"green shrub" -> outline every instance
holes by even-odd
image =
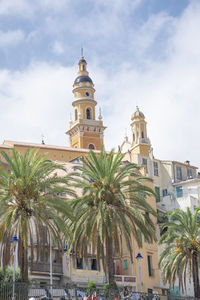
[[[6,270],[4,274],[2,266],[0,269],[0,282],[12,283],[13,279],[13,268],[12,266],[8,266],[6,269]],[[21,282],[21,277],[20,270],[17,266],[15,270],[15,282]]]
[[[92,296],[96,290],[96,286],[95,282],[91,281],[90,282],[88,285],[87,290],[86,292],[87,296]]]
[[[106,283],[104,286],[104,294],[107,299],[109,296],[109,283]],[[118,288],[117,284],[115,280],[114,283],[115,295],[118,296],[119,294],[119,286]]]

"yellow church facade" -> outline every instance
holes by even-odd
[[[67,169],[71,169],[78,159],[80,157],[86,156],[91,149],[98,153],[104,144],[104,131],[106,128],[103,123],[101,112],[100,110],[97,117],[94,84],[87,70],[87,63],[83,55],[78,64],[78,73],[73,85],[73,91],[74,99],[72,103],[74,110],[74,114],[70,121],[69,128],[66,133],[69,137],[70,147],[64,146],[53,146],[49,145],[32,143],[26,143],[6,140],[0,147],[0,149],[9,153],[11,149],[15,149],[23,153],[29,148],[38,148],[40,154],[45,154],[49,159],[65,163]],[[140,283],[139,264],[141,264],[141,280],[143,292],[151,292],[155,291],[160,293],[160,277],[158,267],[158,250],[156,242],[149,243],[141,236],[143,247],[139,249],[135,240],[132,243],[134,261],[131,263],[130,256],[124,244],[120,254],[115,257],[115,278],[119,286],[129,286],[136,291],[140,291]],[[84,264],[78,265],[75,257],[63,257],[61,269],[59,274],[54,273],[54,281],[65,281],[70,280],[81,285],[87,285],[91,279],[96,281],[98,285],[104,285],[106,281],[106,277],[101,266],[93,270]],[[148,156],[151,148],[150,143],[147,137],[145,117],[137,108],[131,119],[132,142],[126,155],[127,161],[134,162],[134,154],[140,154],[144,156]],[[48,281],[48,272],[42,273],[41,269],[32,273],[33,280]],[[146,199],[156,211],[156,202],[153,196]],[[136,259],[137,253],[141,253],[143,258],[140,263]],[[146,169],[144,168],[140,171],[145,175]],[[93,262],[94,258],[91,258],[91,267]],[[154,184],[148,183],[152,188]],[[154,220],[156,225],[156,217]],[[54,251],[56,256],[56,248]]]

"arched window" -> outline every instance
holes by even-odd
[[[75,122],[77,119],[77,109],[75,109]]]
[[[88,148],[92,150],[96,149],[95,148],[93,144],[89,144]]]
[[[133,134],[133,143],[135,140],[135,134]]]
[[[89,108],[87,108],[86,111],[86,119],[91,119],[91,112]]]
[[[144,138],[144,132],[142,130],[142,138]]]

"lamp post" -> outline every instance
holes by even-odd
[[[141,254],[142,253],[138,253],[136,257],[136,258],[139,263],[139,270],[140,284],[140,292],[142,292],[142,286],[141,271],[141,261],[143,258]]]
[[[51,234],[49,235],[50,241],[49,245],[50,247],[50,288],[51,296],[52,298],[50,299],[53,299],[53,268],[52,253],[52,241]]]
[[[18,240],[17,236],[13,236],[13,239],[12,237],[11,244],[12,242],[14,246],[13,257],[13,283],[12,296],[12,300],[15,300],[15,275],[16,259],[16,245],[19,240]]]

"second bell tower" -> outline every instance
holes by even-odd
[[[76,78],[74,82],[73,88],[74,100],[72,104],[74,108],[74,118],[70,120],[70,129],[66,132],[70,138],[70,147],[77,148],[89,149],[93,149],[100,150],[103,144],[103,133],[106,127],[103,126],[101,111],[99,113],[98,120],[96,120],[95,107],[97,103],[94,99],[94,95],[95,91],[93,82],[88,73],[87,68],[87,63],[83,56],[82,56],[79,62],[79,70]]]

